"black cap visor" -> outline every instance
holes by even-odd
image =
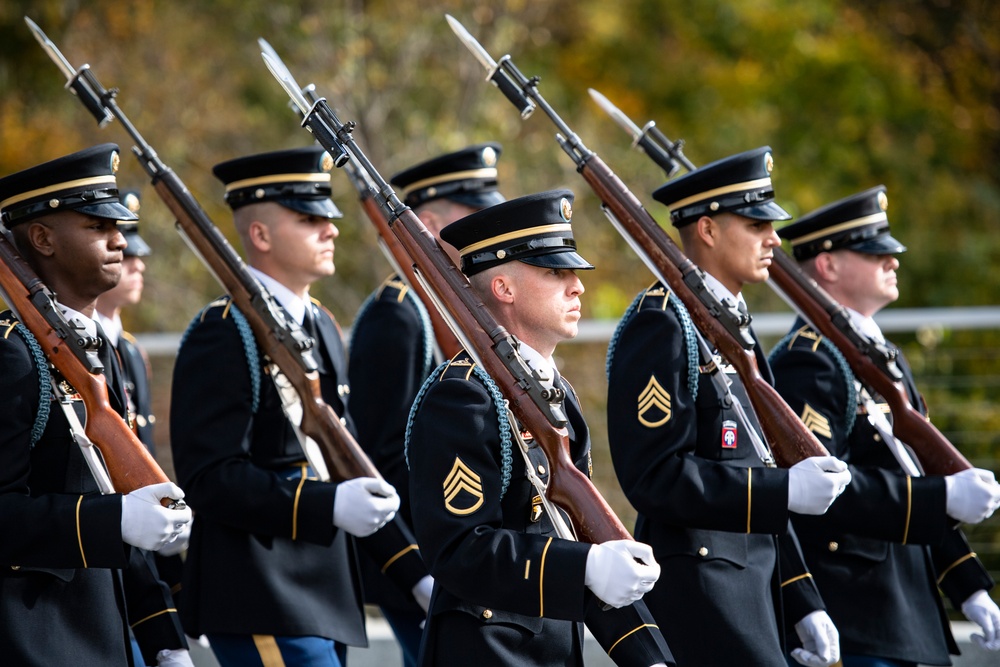
[[[844,247],[855,252],[871,255],[889,255],[900,254],[906,251],[906,247],[888,233],[850,245]]]
[[[138,233],[132,232],[127,232],[123,234],[127,242],[127,246],[122,253],[126,257],[144,257],[149,256],[152,252],[150,247],[141,237]]]
[[[73,210],[86,215],[99,218],[127,221],[138,221],[140,217],[118,202],[104,202],[72,207],[63,210]]]
[[[778,221],[789,220],[792,216],[773,201],[768,201],[762,203],[736,208],[727,209],[732,213],[756,220]]]
[[[342,218],[343,214],[329,198],[317,199],[291,198],[282,198],[273,200],[280,205],[292,210],[309,215],[331,219],[338,218]]]
[[[568,249],[564,250],[531,256],[520,256],[516,257],[517,260],[527,264],[544,268],[550,268],[580,270],[591,270],[596,268],[573,250]]]

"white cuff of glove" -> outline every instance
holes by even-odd
[[[636,601],[652,588],[660,574],[660,566],[656,563],[651,547],[645,544],[631,540],[616,540],[592,545],[588,553],[585,574],[585,584],[601,600],[607,604],[617,608],[623,607]]]
[[[430,575],[426,575],[412,588],[411,592],[416,601],[423,610],[425,614],[428,613],[433,590],[434,580]]]
[[[192,516],[190,508],[172,509],[164,507],[161,503],[161,499],[168,498],[176,500],[183,498],[184,493],[176,484],[165,482],[139,488],[122,497],[121,531],[123,541],[129,544],[146,550],[155,551],[176,539]]]
[[[393,518],[400,505],[400,500],[394,488],[385,480],[369,477],[362,477],[347,480],[338,484],[335,493],[333,512],[333,524],[338,527],[357,537],[364,537],[373,534]]]
[[[979,590],[968,597],[961,605],[961,610],[968,620],[976,624],[982,629],[982,634],[971,634],[971,640],[982,648],[992,651],[1000,651],[1000,611],[997,604],[993,601],[985,590]]]
[[[170,650],[161,650],[157,655],[157,667],[195,667],[190,657],[188,649],[178,649]]]
[[[851,474],[846,463],[832,456],[817,456],[807,458],[797,463],[788,470],[788,509],[793,512],[810,515],[822,515],[847,487],[851,480]]]
[[[983,469],[967,469],[945,477],[946,489],[946,511],[949,516],[961,522],[975,524],[989,518],[1000,505],[1000,487],[991,471]]]
[[[791,656],[800,664],[809,667],[826,667],[840,661],[839,633],[826,611],[817,610],[804,617],[794,626],[803,646],[792,651]]]

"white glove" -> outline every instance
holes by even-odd
[[[192,520],[184,524],[175,539],[169,542],[159,549],[158,554],[165,556],[173,556],[182,553],[188,546],[190,539],[193,522],[193,517]]]
[[[362,477],[344,481],[337,485],[333,511],[333,524],[351,534],[358,537],[363,537],[373,534],[393,518],[400,505],[400,500],[394,488],[386,481],[370,477]]]
[[[790,655],[800,664],[809,667],[826,667],[840,661],[839,633],[826,611],[818,610],[803,617],[794,627],[804,647],[794,649]]]
[[[945,477],[946,489],[946,511],[949,516],[964,523],[976,524],[990,517],[1000,504],[1000,485],[996,482],[993,472],[983,469],[967,469]]]
[[[968,620],[978,625],[982,629],[983,634],[972,634],[971,638],[979,647],[992,651],[1000,651],[1000,610],[997,605],[989,596],[985,590],[980,590],[970,595],[961,606],[961,610]]]
[[[788,469],[789,490],[788,497],[788,509],[793,512],[811,515],[822,515],[851,482],[851,476],[846,463],[832,456],[808,457]]]
[[[170,482],[164,482],[140,488],[122,497],[122,509],[121,528],[123,541],[134,546],[151,551],[155,551],[177,538],[183,528],[191,519],[191,510],[187,507],[180,509],[169,509],[161,505],[161,499],[168,498],[178,500],[184,498],[184,492],[176,485]]]
[[[433,576],[426,575],[412,588],[411,593],[426,615],[429,609],[433,588],[434,582]]]
[[[157,653],[157,667],[195,667],[187,649],[177,649],[173,650],[167,649]]]
[[[655,560],[650,546],[631,540],[617,540],[592,545],[588,553],[585,574],[585,584],[599,599],[612,606],[618,608],[628,605],[639,599],[652,588],[660,574],[660,567]]]

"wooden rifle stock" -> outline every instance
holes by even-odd
[[[438,346],[445,358],[451,359],[462,349],[462,345],[419,281],[414,270],[412,260],[390,227],[382,210],[363,181],[355,180],[361,178],[360,174],[355,174],[351,179],[355,184],[363,210],[376,229],[392,258],[413,291],[426,308]]]
[[[580,173],[604,204],[643,251],[688,310],[696,327],[734,368],[742,381],[778,465],[788,467],[808,457],[829,455],[828,451],[803,424],[777,392],[761,375],[752,350],[746,350],[706,307],[685,281],[685,275],[698,270],[622,182],[596,154],[590,153],[579,166]]]
[[[69,342],[57,332],[35,304],[40,301],[55,307],[54,297],[4,234],[0,233],[0,289],[5,299],[20,321],[34,336],[48,360],[82,397],[87,413],[85,433],[100,453],[115,491],[126,494],[145,486],[170,481],[147,449],[123,419],[110,405],[105,374],[91,371],[69,346]],[[40,395],[45,399],[49,388],[39,387]],[[168,507],[172,501],[165,498],[161,502]]]
[[[837,316],[846,322],[848,317],[843,307],[802,271],[794,260],[781,249],[776,248],[769,276],[808,322],[840,350],[854,373],[862,383],[887,400],[893,417],[892,429],[895,436],[912,448],[927,474],[946,475],[972,468],[971,464],[933,424],[911,404],[906,389],[901,380],[893,377],[876,363],[836,322]]]
[[[358,146],[351,135],[355,123],[342,124],[323,97],[308,101],[302,95],[302,89],[277,57],[263,53],[265,63],[304,116],[302,124],[331,155],[343,157],[336,164],[342,167],[351,156],[372,180],[372,199],[377,202],[391,230],[418,271],[434,293],[436,306],[446,310],[456,328],[456,334],[465,341],[503,393],[515,417],[530,431],[548,459],[550,476],[545,494],[569,516],[579,539],[594,543],[630,538],[629,533],[587,476],[578,470],[570,458],[567,429],[546,413],[528,389],[532,387],[530,373],[525,367],[528,377],[520,376],[513,370],[518,361],[513,338],[494,318],[483,303],[474,295],[467,279],[451,261],[413,211],[403,205]],[[506,366],[505,360],[512,361],[511,367]]]
[[[381,475],[335,412],[322,398],[318,371],[304,367],[302,355],[293,350],[293,343],[287,339],[296,333],[265,318],[261,290],[235,251],[200,207],[174,172],[161,163],[152,175],[156,192],[175,217],[179,226],[204,262],[221,283],[248,322],[260,347],[288,380],[302,401],[303,415],[300,427],[303,432],[317,442],[332,478],[340,480],[362,477],[373,477],[381,479]]]
[[[412,261],[434,290],[490,375],[508,400],[511,411],[541,446],[549,462],[548,498],[567,513],[579,539],[591,543],[631,538],[627,530],[588,477],[575,466],[569,455],[568,433],[566,427],[555,427],[532,399],[520,381],[500,359],[495,347],[509,336],[474,294],[466,278],[453,264],[411,209],[406,208],[389,225]]]

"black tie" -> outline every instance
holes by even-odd
[[[104,372],[107,384],[109,398],[112,408],[124,416],[124,389],[121,383],[121,370],[118,364],[115,352],[111,343],[100,324],[95,321],[98,338],[101,342],[97,355],[104,366]]]
[[[325,361],[321,350],[322,344],[313,312],[313,308],[311,304],[307,304],[305,310],[302,325],[304,332],[313,339],[313,344],[312,353],[318,369],[322,373],[326,373],[326,368]]]

